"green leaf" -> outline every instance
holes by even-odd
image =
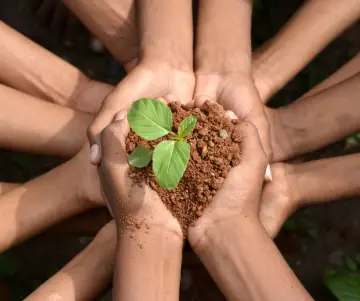
[[[352,272],[337,272],[334,274],[330,274],[326,275],[324,281],[326,285],[338,299],[340,301],[356,301],[360,300],[360,275]]]
[[[134,102],[128,112],[127,117],[130,126],[135,133],[139,136],[147,140],[154,140],[172,132],[172,113],[169,107],[161,102],[155,99],[149,98],[143,98]]]
[[[152,154],[153,154],[153,150],[150,149],[142,146],[137,146],[129,156],[128,159],[129,165],[139,168],[142,168],[148,165],[151,160]]]
[[[357,270],[357,265],[355,261],[349,257],[347,257],[346,260],[347,265],[350,271],[356,272]]]
[[[160,186],[163,188],[174,189],[178,183],[181,179],[186,169],[187,164],[190,157],[190,145],[183,141],[163,141],[157,145],[154,151],[153,156],[153,170]]]
[[[360,254],[357,254],[355,258],[358,263],[359,265],[360,263]]]
[[[197,122],[197,118],[194,116],[188,116],[183,120],[179,126],[178,131],[178,137],[181,138],[188,136],[190,134],[191,134],[195,127]]]

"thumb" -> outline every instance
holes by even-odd
[[[101,132],[100,139],[100,143],[102,151],[102,155],[101,164],[106,164],[127,165],[127,158],[128,156],[126,150],[126,138],[130,130],[130,128],[127,119],[127,110],[122,110],[115,115],[114,122],[108,126]]]
[[[251,188],[256,188],[260,191],[263,184],[265,170],[268,164],[268,161],[263,149],[262,144],[257,129],[253,124],[247,122],[243,122],[238,125],[236,129],[242,137],[241,148],[241,161],[239,165],[231,169],[223,185],[224,189],[237,187],[237,189],[243,189],[247,191]]]

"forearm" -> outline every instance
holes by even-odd
[[[109,283],[111,279],[116,250],[116,227],[114,222],[111,222],[102,229],[86,249],[79,254],[75,258],[56,274],[25,299],[26,301],[49,300],[56,297],[56,300],[78,301],[83,300],[94,300]]]
[[[136,26],[135,13],[135,5],[134,0],[124,0],[120,1],[116,0],[92,0],[88,1],[76,0],[64,0],[65,3],[82,22],[107,48],[118,61],[125,66],[126,70],[130,70],[133,66],[138,57],[138,34]]]
[[[101,101],[112,88],[108,84],[96,83],[97,88],[94,90],[92,81],[76,68],[30,40],[14,30],[1,21],[0,24],[0,31],[2,39],[4,42],[0,50],[0,82],[31,95],[65,106],[82,109],[78,104],[83,102],[96,103],[95,108],[100,106]]]
[[[224,2],[216,0],[199,0],[199,14],[198,19],[195,63],[197,72],[215,72],[222,73],[235,71],[247,74],[251,73],[251,21],[252,5],[251,1],[245,0],[229,0]]]
[[[318,149],[349,135],[360,129],[360,103],[357,96],[360,92],[360,73],[359,73],[339,84],[331,87],[322,92],[306,98],[303,98],[287,107],[279,109],[275,118],[278,124],[274,130],[278,136],[274,138],[278,144],[284,145],[280,148],[284,149],[284,154],[280,155],[274,152],[274,160],[281,161],[297,155]]]
[[[303,287],[285,261],[278,250],[275,245],[257,221],[255,222],[250,218],[245,221],[227,221],[221,224],[214,225],[207,230],[202,241],[195,247],[195,251],[208,270],[227,299],[231,301],[235,300],[270,301],[292,300],[297,301],[313,300]],[[244,294],[244,287],[249,294],[246,298]]]
[[[147,230],[145,225],[141,225],[141,229],[125,227],[124,229],[119,230],[117,248],[116,268],[114,278],[114,300],[128,300],[137,301],[144,300],[145,295],[147,301],[165,301],[179,300],[179,293],[181,266],[183,239],[164,229],[152,227]]]
[[[151,62],[160,62],[168,64],[170,66],[183,71],[192,71],[193,67],[193,39],[192,16],[192,0],[155,0],[151,1],[145,0],[137,0],[138,20],[140,39],[140,49],[142,61]]]
[[[20,186],[20,184],[4,182],[0,182],[0,195],[5,193],[19,186]]]
[[[86,140],[86,131],[92,119],[90,115],[45,102],[2,85],[0,85],[0,146],[4,148],[20,151],[31,152],[39,154],[57,155],[63,157],[70,157],[77,153]]]
[[[339,83],[347,79],[360,72],[360,53],[358,53],[358,54],[334,73],[332,74],[326,79],[317,85],[301,97],[302,98],[308,97],[314,95]]]
[[[303,204],[323,202],[348,198],[360,195],[360,185],[359,181],[360,175],[360,154],[355,154],[351,155],[337,157],[312,161],[300,164],[295,164],[290,166],[291,173],[289,183],[294,195],[295,201],[298,204]]]
[[[334,0],[308,0],[273,39],[267,43],[254,54],[253,67],[253,73],[256,85],[264,103],[276,92],[280,89],[294,76],[331,41],[345,29],[358,19],[360,14],[360,3],[356,0],[346,0],[342,1]]]
[[[78,174],[76,166],[76,157],[71,160],[43,175],[0,196],[0,209],[1,215],[0,226],[3,230],[0,239],[0,252],[1,252],[22,241],[41,232],[46,229],[55,224],[70,217],[80,213],[90,208],[89,203],[78,196],[80,174]]]

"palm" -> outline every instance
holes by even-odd
[[[265,112],[264,107],[261,102],[251,76],[236,73],[227,75],[211,74],[197,74],[196,82],[195,97],[197,106],[201,106],[206,100],[210,100],[218,102],[220,104],[227,110],[233,111],[241,120],[247,121],[253,123],[257,128],[264,148],[269,158],[272,158],[272,153],[269,136],[269,127],[267,118]]]

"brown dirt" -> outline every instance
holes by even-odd
[[[177,102],[169,104],[173,114],[173,131],[176,132],[179,125],[184,118],[188,116],[193,115],[197,117],[198,121],[195,129],[188,141],[191,146],[191,157],[183,177],[177,187],[173,190],[162,189],[157,183],[151,165],[141,169],[131,167],[130,172],[130,176],[138,183],[144,182],[157,192],[163,201],[172,213],[179,221],[186,236],[188,226],[201,216],[203,212],[221,186],[230,169],[240,163],[240,153],[241,137],[235,126],[238,121],[226,118],[224,109],[220,105],[210,102],[205,104],[201,110],[197,108],[190,110],[180,106]],[[134,150],[136,146],[146,146],[153,149],[158,143],[170,138],[167,136],[151,141],[147,141],[141,138],[131,131],[127,138],[127,152],[130,153]]]

